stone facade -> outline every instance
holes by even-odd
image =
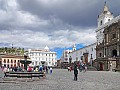
[[[104,34],[104,38],[102,43],[96,46],[96,54],[97,60],[96,58],[97,64],[98,71],[99,70],[113,70],[115,68],[120,69],[120,19],[118,22],[114,23],[107,27],[106,26],[103,32]]]

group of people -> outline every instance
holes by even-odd
[[[1,68],[4,73],[4,77],[6,77],[6,72],[20,72],[18,71],[23,72],[25,71],[30,72],[42,72],[42,71],[46,73],[50,72],[51,75],[52,73],[52,67],[48,67],[46,66],[42,67],[44,66],[34,67],[29,66],[26,71],[24,68],[20,67],[14,67],[8,68],[10,67],[4,67],[2,66]]]
[[[20,67],[2,67],[4,66],[1,67],[2,71],[7,72],[15,72],[20,71],[24,71],[24,69]]]
[[[83,63],[80,63],[78,67],[79,67],[79,71],[82,72],[82,71],[85,72],[87,71],[87,65]]]
[[[81,71],[86,72],[87,70],[87,65],[84,63],[80,63],[76,64],[77,67],[80,72],[83,72]],[[68,71],[72,72],[70,71],[73,70],[73,66],[68,66],[67,70],[68,68]]]
[[[45,71],[47,74],[49,70],[51,75],[52,73],[52,67],[42,66],[38,66],[40,67],[34,67],[32,70],[31,67],[29,68],[28,69],[29,72],[31,72],[31,70],[35,72],[40,72]]]

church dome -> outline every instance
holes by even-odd
[[[47,51],[49,51],[49,49],[47,45],[44,49]]]

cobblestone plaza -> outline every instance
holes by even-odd
[[[73,70],[72,72],[68,72],[67,69],[53,69],[53,73],[51,74],[48,73],[46,76],[46,79],[40,78],[42,79],[35,78],[31,79],[27,79],[23,78],[24,79],[18,78],[8,78],[8,77],[4,79],[2,78],[4,73],[0,72],[0,90],[120,90],[120,82],[119,77],[120,79],[120,74],[119,72],[115,72],[99,71],[88,71],[84,73],[85,72],[79,72],[78,77],[78,81],[74,81],[73,79],[74,75],[73,74]]]

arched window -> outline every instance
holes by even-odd
[[[117,50],[113,50],[112,52],[112,56],[115,57],[117,56]]]
[[[16,63],[16,60],[14,60],[14,63]]]
[[[9,63],[9,59],[8,58],[7,63]]]
[[[102,53],[99,53],[99,56],[102,57]]]
[[[112,36],[113,39],[116,38],[116,34],[114,33]]]
[[[16,67],[16,64],[14,64],[14,67]]]

